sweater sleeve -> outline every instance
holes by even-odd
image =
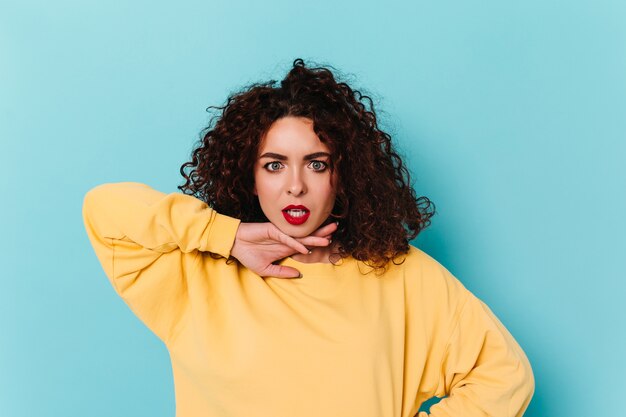
[[[527,357],[512,336],[486,305],[467,290],[466,298],[459,311],[456,322],[446,348],[440,370],[446,397],[431,407],[429,416],[434,417],[482,416],[505,417],[521,417],[528,406],[534,391],[534,377]],[[426,417],[427,413],[421,412],[418,417]]]
[[[164,343],[172,336],[186,306],[186,273],[195,263],[199,252],[210,252],[227,258],[230,254],[240,220],[219,214],[195,197],[179,193],[164,194],[142,183],[125,182],[99,185],[89,191],[84,197],[82,214],[87,234],[95,253],[114,289],[130,308]]]

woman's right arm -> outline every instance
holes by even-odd
[[[170,338],[179,319],[184,312],[186,295],[183,270],[192,267],[199,252],[211,252],[228,258],[241,220],[219,214],[195,197],[179,193],[164,194],[142,183],[123,182],[98,185],[85,195],[83,205],[83,217],[87,235],[102,266],[114,289],[140,319],[164,341]]]
[[[327,237],[337,228],[334,223],[320,228],[311,236],[295,239],[282,233],[272,223],[241,223],[239,219],[220,214],[195,197],[179,193],[164,194],[142,183],[122,182],[98,185],[85,195],[83,205],[83,218],[88,237],[101,264],[114,289],[144,323],[164,341],[171,338],[186,307],[186,271],[196,268],[198,252],[210,252],[226,258],[233,256],[244,266],[261,276],[288,277],[298,276],[299,272],[293,268],[272,264],[277,260],[298,252],[307,253],[307,246],[325,246],[329,244]]]

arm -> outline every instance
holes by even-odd
[[[521,348],[507,330],[484,303],[467,291],[465,301],[460,309],[443,357],[440,377],[443,381],[444,392],[440,396],[448,396],[430,408],[430,417],[488,416],[499,417],[521,417],[529,404],[534,390],[534,378],[529,362]],[[418,417],[426,417],[427,413],[421,412]]]
[[[86,194],[83,203],[83,217],[87,235],[104,270],[115,290],[139,318],[164,341],[168,340],[185,309],[186,289],[184,271],[193,265],[199,252],[211,252],[225,257],[229,256],[240,221],[217,213],[197,198],[179,193],[165,194],[140,183],[125,182],[105,184],[95,187]]]
[[[242,223],[237,219],[219,214],[195,197],[179,193],[164,194],[140,183],[125,182],[105,184],[95,187],[84,196],[83,217],[86,230],[95,252],[114,289],[144,323],[166,343],[173,335],[186,307],[187,294],[186,271],[196,268],[199,252],[210,252],[226,258],[233,256],[244,266],[262,276],[292,277],[300,274],[293,268],[272,264],[277,260],[297,252],[308,253],[306,246],[327,246],[336,227],[334,223],[320,228],[311,236],[295,239],[281,232],[272,223]]]

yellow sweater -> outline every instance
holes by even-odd
[[[99,185],[86,193],[83,214],[87,234],[110,283],[131,309],[167,346],[171,358],[175,385],[176,417],[414,417],[422,402],[434,396],[448,396],[430,409],[431,417],[521,416],[529,403],[535,385],[529,361],[517,343],[484,303],[473,295],[437,261],[413,246],[401,265],[392,265],[383,276],[375,276],[363,263],[349,257],[338,265],[319,263],[305,264],[286,257],[281,263],[295,267],[303,273],[303,279],[262,278],[236,262],[226,262],[240,221],[217,213],[197,198],[179,193],[164,194],[143,184],[126,182]]]

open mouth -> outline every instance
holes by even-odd
[[[299,225],[305,223],[309,216],[310,212],[306,207],[302,206],[293,206],[289,205],[291,206],[285,207],[282,211],[283,215],[288,223],[295,225]]]

